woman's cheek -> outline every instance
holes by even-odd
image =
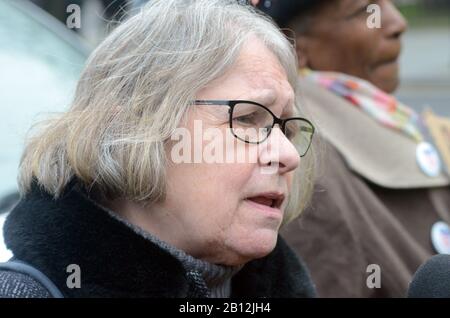
[[[290,172],[286,175],[287,183],[287,187],[289,192],[291,191],[293,180],[294,182],[295,172],[296,171],[292,171]]]

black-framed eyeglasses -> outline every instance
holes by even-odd
[[[276,123],[288,139],[294,143],[297,147],[300,157],[305,156],[311,145],[315,129],[313,125],[309,120],[299,117],[294,117],[282,119],[273,114],[271,110],[260,104],[252,101],[242,100],[195,100],[192,105],[218,105],[229,106],[229,123],[232,134],[238,139],[247,143],[254,144],[259,144],[265,141],[269,136]]]

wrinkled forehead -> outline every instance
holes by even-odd
[[[230,71],[235,72],[244,78],[253,89],[270,91],[269,90],[284,94],[293,95],[293,88],[288,79],[288,70],[285,69],[276,55],[261,41],[255,38],[244,45],[235,63],[232,67]]]
[[[249,55],[242,59],[239,59],[233,67],[232,71],[236,72],[247,80],[250,86],[254,88],[262,88],[273,85],[290,86],[285,69],[281,65],[276,59],[266,59],[259,56],[251,56]]]

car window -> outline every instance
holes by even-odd
[[[0,0],[0,123],[0,197],[16,189],[16,176],[25,134],[33,122],[44,116],[49,112],[56,112],[66,109],[73,94],[74,88],[86,58],[87,53],[74,41],[70,42],[74,37],[73,33],[53,18],[34,6],[20,6],[21,1],[12,1]]]

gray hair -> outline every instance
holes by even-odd
[[[18,181],[21,194],[25,195],[29,191],[33,178],[57,199],[71,179],[76,176],[86,187],[94,188],[110,197],[122,197],[133,201],[154,202],[164,199],[166,186],[166,155],[165,146],[173,132],[180,123],[190,103],[200,89],[226,72],[236,60],[244,43],[252,36],[256,36],[275,54],[286,71],[293,89],[297,91],[297,61],[294,48],[271,21],[250,6],[239,5],[236,1],[214,0],[152,0],[136,14],[120,25],[103,41],[90,57],[78,83],[73,102],[69,110],[40,124],[34,135],[29,138],[21,161]],[[290,219],[302,210],[312,189],[312,155],[303,160],[294,188],[299,187],[298,194],[293,193],[289,206],[293,213],[288,213],[286,219]]]

